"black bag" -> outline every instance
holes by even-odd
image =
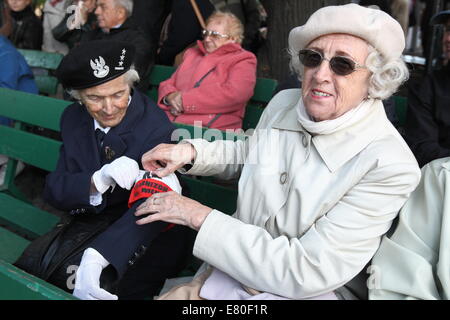
[[[70,217],[64,218],[49,232],[33,241],[25,250],[14,265],[23,270],[59,287],[65,291],[72,292],[74,288],[75,278],[75,274],[81,260],[82,255],[84,251],[95,237],[101,233],[112,223],[111,218],[107,215],[97,215],[88,217]],[[117,286],[115,273],[113,268],[106,268],[102,274],[100,281],[102,288],[113,293],[115,292]]]

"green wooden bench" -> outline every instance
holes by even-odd
[[[255,128],[264,109],[265,105],[269,102],[273,95],[278,84],[277,80],[264,78],[257,78],[254,94],[246,106],[246,110],[243,121],[243,129],[246,130],[253,128]],[[159,83],[169,78],[175,70],[175,67],[159,65],[154,65],[150,77],[150,87],[147,93],[149,97],[156,101],[158,100],[158,87]]]
[[[26,61],[31,68],[38,68],[38,74],[35,74],[35,81],[39,90],[41,94],[51,95],[55,95],[57,93],[58,85],[58,81],[56,77],[52,75],[52,71],[56,70],[59,64],[63,57],[63,55],[58,53],[50,53],[42,51],[22,49],[17,50],[23,55]]]
[[[60,141],[38,135],[25,129],[34,126],[59,131],[59,120],[63,111],[71,102],[48,97],[35,95],[3,88],[0,88],[0,115],[14,120],[14,127],[0,126],[0,153],[9,157],[4,183],[0,188],[0,260],[0,297],[9,295],[3,288],[20,293],[19,299],[31,299],[36,297],[54,299],[68,296],[64,291],[36,279],[11,265],[20,255],[30,241],[49,231],[59,220],[56,216],[32,205],[15,184],[15,171],[18,161],[48,171],[54,170],[59,156]],[[182,180],[189,189],[191,198],[229,214],[233,213],[236,208],[237,189],[186,176],[182,176]],[[177,126],[192,135],[197,128],[181,124]],[[245,138],[234,134],[233,139]],[[217,130],[220,134],[224,133]],[[4,286],[5,281],[8,285]]]

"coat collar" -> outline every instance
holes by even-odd
[[[320,156],[327,166],[330,171],[334,172],[354,157],[384,132],[388,130],[387,126],[388,120],[386,116],[382,102],[379,100],[373,100],[372,105],[369,112],[362,120],[331,134],[317,135],[313,136],[299,123],[296,109],[298,105],[298,100],[292,100],[271,126],[276,129],[300,132],[310,138]],[[297,97],[301,100],[301,94]]]

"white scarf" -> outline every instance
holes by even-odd
[[[346,128],[366,117],[373,107],[373,104],[377,101],[373,99],[368,99],[364,100],[356,107],[351,109],[339,117],[335,119],[316,122],[310,119],[312,118],[307,114],[303,101],[302,97],[301,97],[296,107],[298,117],[297,118],[300,123],[307,131],[313,135],[324,135],[331,134],[338,131]]]

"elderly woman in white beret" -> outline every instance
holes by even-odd
[[[175,193],[158,194],[148,199],[135,213],[142,218],[136,222],[142,224],[160,220],[188,226],[198,231],[192,254],[206,262],[192,282],[174,288],[160,298],[169,299],[340,299],[339,290],[363,270],[377,250],[382,237],[390,228],[400,209],[420,181],[420,171],[414,157],[400,135],[387,119],[381,100],[391,96],[408,77],[408,71],[401,59],[405,41],[401,26],[385,12],[350,4],[322,8],[313,14],[305,25],[290,30],[289,41],[292,66],[303,82],[303,88],[282,91],[269,103],[253,135],[246,141],[217,141],[210,143],[201,139],[186,140],[176,145],[161,145],[146,153],[142,159],[144,167],[164,176],[176,170],[196,175],[211,175],[227,178],[240,177],[237,211],[230,216]],[[192,160],[192,168],[186,167]]]

